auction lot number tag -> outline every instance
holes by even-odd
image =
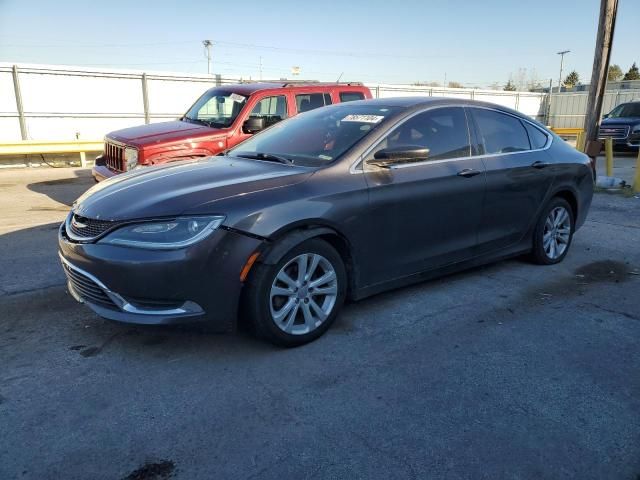
[[[383,120],[385,116],[373,115],[351,114],[342,119],[343,122],[354,122],[367,123],[376,124]]]

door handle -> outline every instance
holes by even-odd
[[[550,165],[548,162],[538,161],[536,161],[531,165],[533,168],[540,169],[544,168]]]
[[[462,170],[457,173],[458,176],[469,178],[473,177],[482,173],[481,171],[467,168]]]

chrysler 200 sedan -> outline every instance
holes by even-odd
[[[296,346],[316,339],[330,327],[346,299],[357,300],[388,289],[500,259],[526,254],[537,264],[556,264],[566,256],[575,231],[583,224],[592,200],[593,178],[588,158],[528,117],[501,106],[457,99],[392,98],[338,104],[305,113],[277,124],[219,156],[131,172],[97,185],[79,198],[59,232],[59,251],[71,294],[104,318],[143,325],[203,322],[217,330],[233,330],[239,319],[247,321],[257,334],[279,345]]]

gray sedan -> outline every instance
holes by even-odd
[[[526,253],[538,265],[559,263],[567,254],[575,231],[584,223],[592,199],[593,177],[589,160],[534,120],[501,106],[457,99],[396,98],[351,102],[318,109],[283,121],[219,156],[131,172],[95,186],[75,203],[59,234],[59,251],[71,295],[105,318],[129,323],[162,324],[197,322],[216,330],[234,330],[241,319],[261,336],[279,345],[296,346],[316,339],[330,327],[346,299],[356,300],[417,281]]]

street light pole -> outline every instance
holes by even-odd
[[[558,93],[562,92],[561,91],[562,81],[563,63],[564,55],[571,52],[569,51],[571,50],[565,50],[563,51],[557,52],[557,54],[561,55],[560,70],[558,86]]]
[[[206,49],[207,67],[207,73],[211,75],[211,49],[213,45],[212,41],[210,40],[205,40],[204,39],[203,44]]]

